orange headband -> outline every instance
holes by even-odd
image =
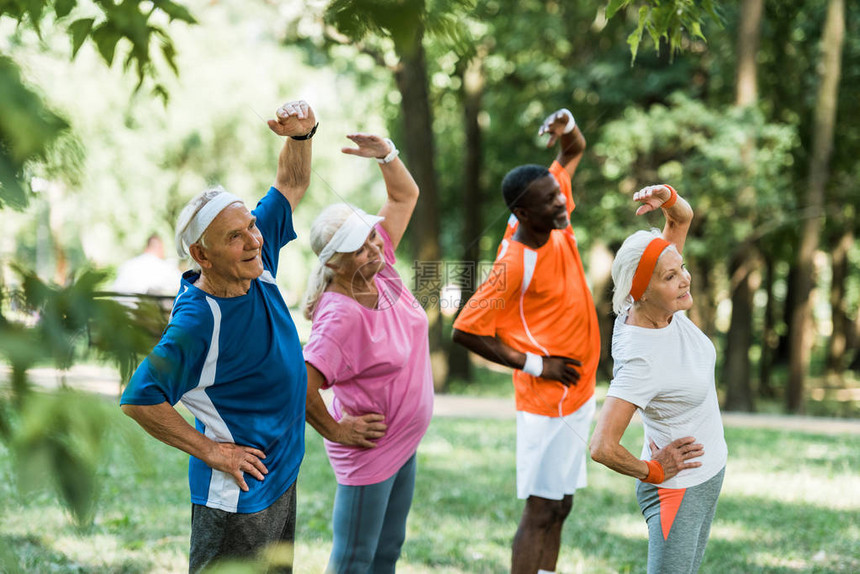
[[[665,248],[672,244],[671,242],[659,237],[652,240],[645,249],[634,274],[630,293],[634,301],[638,301],[644,293],[649,283],[658,259]]]

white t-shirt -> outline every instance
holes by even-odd
[[[641,457],[646,460],[652,459],[649,444],[651,439],[661,448],[680,437],[691,436],[704,446],[704,455],[694,460],[703,463],[701,467],[684,470],[659,485],[664,488],[687,488],[703,483],[718,473],[726,464],[727,450],[716,392],[714,374],[716,354],[713,344],[682,312],[677,312],[668,326],[660,329],[650,329],[627,324],[627,314],[622,314],[616,319],[612,340],[613,376],[607,396],[620,398],[637,406],[643,421],[645,436]]]
[[[175,296],[179,289],[182,274],[176,266],[167,261],[162,259],[151,253],[145,252],[123,263],[118,269],[117,277],[112,285],[112,290],[122,293],[137,293],[155,295],[164,295]]]

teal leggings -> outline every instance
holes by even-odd
[[[406,521],[413,497],[416,469],[416,459],[415,454],[390,478],[380,483],[361,486],[338,485],[334,501],[333,520],[334,542],[331,556],[326,572],[338,574],[380,574],[393,573],[406,535]]]
[[[637,498],[649,529],[648,574],[692,574],[698,571],[703,558],[724,476],[725,467],[720,472],[702,484],[684,489],[665,489],[643,482],[637,482]]]

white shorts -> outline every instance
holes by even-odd
[[[576,411],[562,418],[538,415],[521,411],[517,411],[517,442],[516,453],[517,475],[517,495],[519,499],[527,499],[530,495],[547,499],[560,500],[566,495],[573,495],[577,489],[587,486],[586,459],[590,429],[597,403],[593,396]]]

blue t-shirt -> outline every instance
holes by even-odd
[[[304,451],[306,370],[296,328],[275,282],[280,248],[296,237],[289,202],[273,187],[253,211],[264,242],[262,249],[263,274],[251,282],[248,293],[239,297],[221,298],[207,294],[192,284],[199,276],[188,271],[183,278],[169,323],[158,345],[137,369],[121,398],[121,404],[146,405],[182,402],[195,417],[197,430],[217,442],[229,442],[258,448],[266,454],[264,462],[269,472],[261,482],[246,473],[249,492],[242,492],[231,475],[213,469],[192,455],[188,467],[192,503],[232,512],[249,513],[264,510],[279,498],[296,479]]]

